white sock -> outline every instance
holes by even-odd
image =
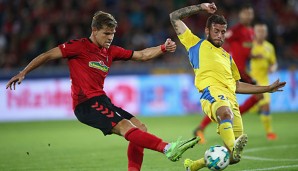
[[[171,143],[168,143],[163,150],[164,155],[165,154],[171,146]]]

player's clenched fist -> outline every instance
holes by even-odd
[[[217,8],[215,4],[213,3],[204,3],[200,4],[200,5],[202,9],[207,11],[207,12],[212,14],[216,12]]]
[[[165,47],[167,51],[171,52],[175,52],[176,48],[176,43],[169,38],[168,38],[165,43]]]

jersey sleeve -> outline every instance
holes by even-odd
[[[195,45],[200,41],[200,38],[193,34],[190,29],[187,29],[185,32],[179,35],[178,36],[179,39],[182,44],[183,44],[187,51],[189,51],[190,48]]]
[[[130,60],[133,54],[133,51],[132,50],[128,50],[118,46],[112,46],[108,49],[111,50],[112,57],[113,61],[122,60]]]
[[[59,45],[58,46],[60,49],[62,53],[63,58],[67,58],[72,57],[79,55],[80,55],[82,46],[83,46],[80,40],[71,40],[69,41]]]
[[[238,40],[238,36],[241,35],[237,32],[239,32],[239,28],[238,26],[234,26],[234,27],[228,30],[225,34],[225,41],[228,43]]]
[[[237,66],[234,61],[232,57],[230,57],[231,59],[231,64],[232,62],[231,66],[232,72],[233,77],[236,81],[241,79],[240,74],[238,70]]]

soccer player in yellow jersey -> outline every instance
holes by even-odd
[[[213,14],[217,9],[215,3],[201,3],[203,4],[194,5],[182,8],[175,11],[170,14],[170,19],[179,39],[188,52],[191,65],[193,67],[195,75],[195,85],[199,92],[203,92],[200,101],[204,112],[210,119],[218,124],[218,129],[217,131],[231,155],[230,164],[238,163],[241,158],[241,154],[247,142],[247,135],[243,133],[242,119],[239,110],[239,106],[236,100],[236,93],[250,94],[259,93],[281,91],[281,89],[287,83],[276,81],[272,85],[265,86],[253,85],[251,84],[240,82],[240,75],[232,56],[221,47],[224,42],[227,25],[226,19],[222,16],[216,15],[212,15],[208,18],[205,29],[206,39],[203,39],[193,34],[189,28],[185,24],[182,20],[185,18],[203,11]],[[187,159],[183,162],[186,169],[191,171],[198,170],[205,167],[205,162],[203,157],[201,159],[194,161]]]
[[[258,85],[269,85],[269,73],[276,71],[277,67],[275,52],[274,46],[266,40],[268,31],[266,24],[262,23],[256,23],[254,26],[255,37],[253,42],[253,46],[251,52],[251,59],[250,63],[251,71],[251,75],[256,81]],[[261,120],[264,126],[267,136],[267,140],[274,140],[278,137],[275,134],[272,129],[272,120],[270,114],[270,94],[266,93],[264,95],[264,99],[258,103]]]

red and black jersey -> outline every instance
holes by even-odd
[[[101,48],[95,45],[90,39],[86,38],[81,39],[73,40],[62,44],[58,46],[60,48],[63,57],[68,59],[68,64],[70,73],[71,83],[71,93],[73,101],[73,109],[77,105],[93,97],[106,94],[103,89],[105,79],[109,71],[109,69],[113,61],[118,60],[128,60],[132,57],[133,51],[131,50],[127,50],[118,46],[113,45],[108,48]]]
[[[251,53],[252,43],[254,35],[254,33],[253,29],[242,24],[237,24],[229,30],[227,31],[226,36],[226,41],[227,45],[223,47],[228,47],[226,48],[225,48],[232,56],[240,72],[245,71],[246,67],[246,63],[249,59],[250,53]]]

